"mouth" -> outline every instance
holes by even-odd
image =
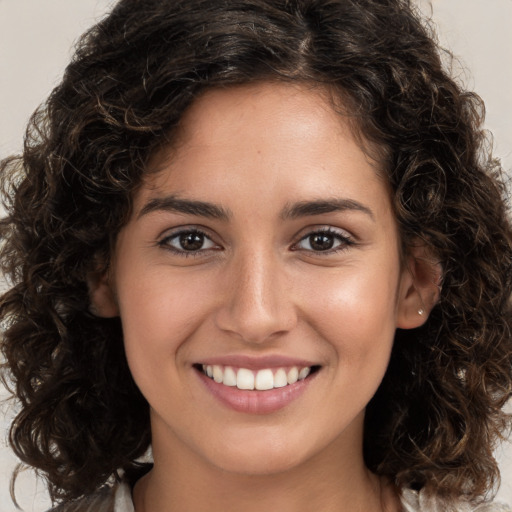
[[[244,390],[265,391],[282,388],[293,385],[308,378],[319,370],[321,366],[291,366],[275,368],[264,368],[257,370],[253,370],[246,368],[240,367],[217,365],[197,364],[193,366],[204,375],[215,382],[224,386]]]

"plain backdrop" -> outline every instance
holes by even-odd
[[[20,150],[25,126],[31,114],[57,83],[71,54],[73,44],[79,35],[107,12],[113,0],[0,0],[0,158]],[[486,127],[494,133],[495,155],[502,159],[505,169],[512,173],[512,0],[416,0],[426,14],[433,17],[442,44],[452,50],[459,58],[453,65],[455,75],[469,89],[476,90],[485,100],[487,111]],[[14,405],[4,404],[0,413],[0,512],[15,512],[9,496],[9,478],[17,462],[6,446],[5,440],[8,424],[14,412]],[[19,476],[16,492],[20,504],[26,512],[43,512],[49,505],[42,482],[36,480],[30,470]],[[512,445],[507,443],[496,451],[502,467],[502,486],[497,498],[512,505]],[[6,392],[0,389],[0,398],[6,398]]]

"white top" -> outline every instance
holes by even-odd
[[[405,489],[402,493],[401,500],[404,512],[446,512],[447,508],[436,500],[430,499],[425,499],[421,492]],[[115,497],[115,503],[114,512],[134,512],[134,508],[131,496],[131,490],[127,484],[123,484],[118,487]],[[457,512],[512,512],[512,509],[504,505],[495,503],[485,504],[479,506],[475,508],[466,503],[461,503],[457,508]]]
[[[53,512],[135,512],[131,494],[131,489],[127,483],[120,483],[112,489],[108,489],[104,488],[95,495],[57,507]],[[451,509],[438,499],[434,498],[427,498],[424,493],[407,489],[402,491],[401,496],[401,501],[404,512],[446,512]],[[456,512],[512,512],[512,508],[506,505],[495,503],[489,503],[480,505],[476,507],[465,502],[459,502],[456,507]]]
[[[131,494],[131,490],[128,484],[124,483],[119,486],[116,493],[115,498],[114,512],[135,512]]]
[[[447,508],[444,503],[435,498],[427,498],[424,493],[407,489],[403,489],[401,495],[401,501],[404,511],[405,512],[446,512]],[[466,502],[459,502],[456,507],[457,512],[512,512],[512,509],[506,505],[495,503],[488,503],[480,505],[476,507]],[[129,511],[132,512],[133,508]]]

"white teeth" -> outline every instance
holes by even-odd
[[[288,384],[293,384],[298,381],[298,376],[299,372],[297,367],[292,367],[288,372],[287,376],[287,380]]]
[[[247,390],[254,390],[254,380],[255,380],[253,372],[247,369],[240,368],[237,373],[237,388]]]
[[[285,370],[281,368],[280,367],[274,376],[274,388],[278,388],[286,386],[288,384],[287,380],[287,376]]]
[[[274,385],[274,377],[271,369],[265,369],[263,370],[259,370],[256,375],[255,382],[255,389],[260,390],[264,390],[273,389]]]
[[[237,377],[234,371],[231,367],[226,367],[224,371],[223,381],[222,381],[224,385],[230,386],[233,387],[237,385]]]
[[[288,372],[283,368],[279,368],[276,372],[269,368],[260,370],[256,372],[245,368],[240,368],[236,372],[232,367],[217,365],[202,365],[202,369],[205,374],[216,382],[227,386],[234,387],[244,390],[267,390],[284,387],[295,383],[300,380],[304,380],[311,372],[311,367],[293,367],[289,368]]]
[[[300,370],[298,377],[299,380],[303,380],[304,379],[308,376],[310,372],[310,368],[309,367],[305,367]]]
[[[213,380],[218,383],[224,382],[223,381],[223,371],[222,367],[218,366],[219,365],[214,365],[213,368]]]

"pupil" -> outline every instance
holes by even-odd
[[[332,248],[334,244],[334,240],[331,235],[320,233],[318,233],[310,236],[310,244],[312,248],[316,250],[323,251],[328,250]]]
[[[188,233],[180,235],[180,244],[183,249],[189,251],[200,250],[204,242],[204,236],[199,233]]]

